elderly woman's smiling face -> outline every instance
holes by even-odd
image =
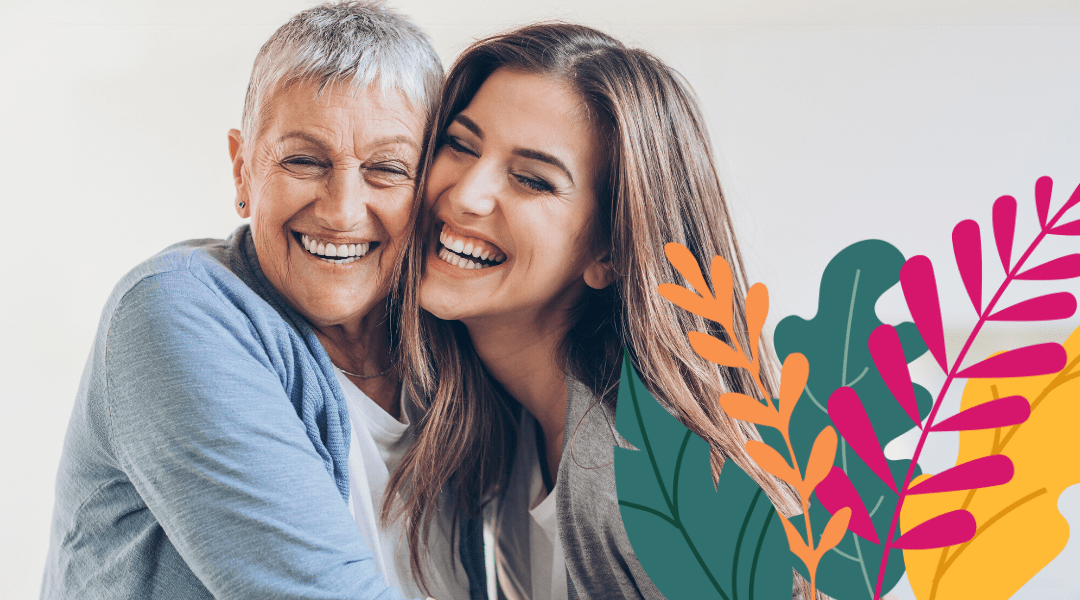
[[[423,128],[423,116],[397,93],[365,88],[356,93],[344,86],[330,86],[317,97],[315,85],[297,84],[278,91],[265,106],[260,129],[254,140],[241,140],[238,131],[229,132],[239,215],[252,218],[252,232],[259,262],[268,280],[290,305],[317,327],[358,324],[387,295],[389,280],[408,227]]]

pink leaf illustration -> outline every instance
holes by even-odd
[[[1052,179],[1046,176],[1042,176],[1036,181],[1035,190],[1035,198],[1039,221],[1041,226],[1045,228],[1047,222],[1049,209],[1052,193]]]
[[[872,425],[856,392],[852,388],[844,386],[834,391],[827,402],[828,414],[842,436],[864,463],[895,492],[899,493],[888,467],[887,461]]]
[[[1006,427],[1025,422],[1030,415],[1030,404],[1023,396],[1010,396],[981,404],[963,411],[933,426],[930,431],[965,431]]]
[[[1075,205],[1080,201],[1080,186],[1079,184],[1061,210],[1059,214],[1062,214],[1069,209]]]
[[[1006,275],[1010,270],[1011,253],[1015,229],[1015,221],[1017,205],[1015,198],[1007,195],[997,199],[993,207],[993,226],[996,245]]]
[[[1025,377],[1055,373],[1063,369],[1067,361],[1066,350],[1058,343],[1043,343],[1024,347],[1008,351],[988,358],[958,373],[957,378]]]
[[[942,318],[932,263],[929,258],[919,255],[907,260],[901,269],[900,280],[907,305],[915,323],[928,348],[944,372],[948,371],[943,332]]]
[[[853,511],[849,523],[849,529],[858,535],[876,544],[880,544],[879,538],[874,528],[872,521],[864,504],[847,475],[842,469],[834,466],[824,480],[815,487],[814,492],[824,508],[832,514],[842,508],[847,507]]]
[[[968,294],[977,314],[981,314],[982,272],[981,247],[981,239],[979,225],[975,220],[966,220],[957,224],[952,233],[953,246],[958,268]]]
[[[992,321],[1044,321],[1062,319],[1070,317],[1075,313],[1077,306],[1075,298],[1069,292],[1058,292],[1023,301],[995,313],[988,318]]]
[[[907,363],[904,356],[903,349],[895,329],[889,325],[881,325],[874,329],[869,338],[868,347],[876,367],[890,391],[905,412],[917,426],[922,427],[917,405]]]
[[[1080,220],[1079,220],[1060,225],[1055,227],[1048,232],[1052,234],[1059,235],[1075,236],[1080,235]]]
[[[974,537],[977,527],[974,517],[967,510],[956,510],[935,517],[911,529],[892,544],[893,547],[908,550],[939,548],[964,543]]]
[[[1080,276],[1080,254],[1071,254],[1050,261],[1041,265],[1029,269],[1017,275],[1015,278],[1025,280],[1056,280],[1069,279]]]
[[[979,458],[953,467],[933,476],[910,488],[907,493],[911,495],[965,490],[995,486],[1007,483],[1012,479],[1014,472],[1013,462],[1006,456],[998,454]]]

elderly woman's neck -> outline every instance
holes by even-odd
[[[375,310],[357,321],[330,325],[313,325],[314,330],[332,362],[362,391],[393,417],[400,419],[399,380],[391,368],[393,359],[390,345],[388,320],[383,310]]]

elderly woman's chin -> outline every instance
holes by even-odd
[[[384,301],[401,244],[407,233],[423,130],[423,118],[400,93],[366,87],[356,90],[341,84],[321,90],[310,84],[294,84],[274,96],[254,141],[238,140],[233,159],[241,216],[252,217],[252,231],[259,262],[269,281],[293,308],[318,327],[356,325]]]

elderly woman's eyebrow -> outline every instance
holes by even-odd
[[[407,145],[417,152],[421,150],[415,139],[405,135],[393,135],[375,139],[369,144],[374,147],[394,145]],[[302,131],[291,131],[283,134],[276,140],[278,143],[283,142],[289,139],[301,139],[319,147],[321,149],[328,149],[330,146],[327,142],[318,136]]]

